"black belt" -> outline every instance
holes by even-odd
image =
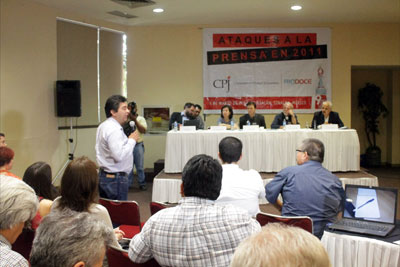
[[[108,175],[127,175],[127,173],[123,172],[117,172],[113,173],[107,172],[102,168],[100,168],[100,172]]]

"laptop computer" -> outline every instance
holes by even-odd
[[[183,122],[183,126],[195,126],[197,131],[199,128],[200,121],[198,120],[184,120]]]
[[[386,236],[395,228],[397,205],[397,189],[393,188],[387,188],[353,185],[346,185],[345,190],[345,198],[342,207],[342,219],[332,224],[328,225],[328,228],[337,230],[380,236]]]

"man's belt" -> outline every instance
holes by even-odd
[[[114,177],[118,175],[122,175],[124,176],[128,174],[124,172],[117,172],[113,173],[107,172],[102,168],[100,168],[100,172],[107,175],[106,176],[106,177],[111,178],[116,178]]]

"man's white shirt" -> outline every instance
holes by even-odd
[[[128,173],[132,170],[133,160],[133,150],[136,143],[135,139],[129,139],[124,133],[122,126],[113,118],[110,117],[98,126],[96,137],[96,143],[95,147],[96,153],[96,158],[98,165],[106,171],[111,173],[122,172]]]
[[[246,171],[241,169],[237,164],[222,164],[223,174],[221,191],[216,203],[220,205],[225,205],[230,204],[247,210],[250,216],[255,216],[259,211],[259,198],[265,199],[265,188],[260,174],[254,170],[250,170]]]

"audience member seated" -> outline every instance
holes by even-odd
[[[4,176],[0,176],[0,267],[20,266],[24,267],[28,267],[29,265],[27,261],[23,256],[16,252],[11,250],[11,246],[22,232],[25,224],[30,222],[36,214],[39,204],[34,190],[25,183],[16,179]]]
[[[9,171],[12,169],[14,156],[14,151],[10,148],[6,146],[2,146],[1,148],[0,146],[0,177],[3,176],[11,177],[16,178],[20,180],[22,180],[21,178],[14,174]]]
[[[75,159],[68,165],[61,179],[61,196],[55,199],[52,208],[52,212],[59,211],[64,212],[65,209],[69,209],[78,212],[88,212],[101,221],[111,229],[112,229],[112,223],[108,212],[105,207],[97,203],[98,197],[98,176],[96,166],[94,162],[83,156]],[[120,248],[118,241],[123,238],[124,233],[117,228],[114,229],[115,235],[113,235],[112,245],[116,247]]]
[[[0,133],[0,147],[7,146],[5,138],[5,134],[4,133]]]
[[[246,125],[258,125],[261,127],[267,128],[266,127],[264,116],[257,114],[256,113],[256,103],[251,101],[246,104],[248,114],[244,115],[240,117],[240,129],[243,129],[243,126]]]
[[[277,223],[272,223],[264,226],[260,232],[252,235],[241,243],[236,250],[232,259],[230,267],[252,267],[256,266],[269,267],[296,267],[300,266],[309,267],[330,267],[329,257],[321,242],[315,236],[300,228]]]
[[[314,235],[321,239],[326,223],[334,221],[340,209],[344,195],[342,184],[339,178],[323,167],[322,164],[324,157],[324,146],[322,142],[317,139],[310,139],[303,140],[301,147],[297,150],[297,157],[296,159],[298,166],[294,166],[288,167],[280,171],[266,187],[266,198],[272,204],[276,203],[277,208],[282,209],[282,216],[308,216],[312,218]],[[278,199],[279,194],[282,194],[283,200],[283,205]]]
[[[201,116],[200,117],[201,110],[202,112],[202,107],[198,104],[196,104],[194,105],[195,109],[193,114],[194,119],[199,121],[199,129],[204,129],[204,122]]]
[[[325,101],[322,105],[321,111],[314,112],[314,116],[312,122],[312,127],[317,127],[322,124],[338,124],[338,127],[343,127],[344,125],[340,118],[338,113],[333,111],[332,110],[332,103],[329,101]]]
[[[230,205],[224,206],[214,204],[220,193],[222,176],[222,168],[218,161],[206,155],[196,155],[189,160],[183,169],[181,190],[183,197],[177,206],[160,210],[147,221],[141,232],[132,239],[129,249],[129,256],[132,261],[142,263],[154,258],[161,266],[228,266],[235,249],[240,242],[251,234],[260,230],[260,224],[250,217],[245,210]]]
[[[41,219],[45,216],[50,212],[53,201],[58,195],[58,191],[52,184],[52,173],[50,165],[44,162],[36,162],[28,167],[25,172],[23,176],[23,181],[25,182],[34,189],[36,194],[39,198],[39,208],[37,213],[35,217],[32,222],[32,229],[35,230],[40,223]]]
[[[171,115],[170,121],[169,124],[169,129],[171,130],[174,126],[174,122],[177,122],[180,128],[180,126],[182,126],[185,120],[193,120],[194,118],[194,116],[195,108],[193,103],[192,103],[189,102],[184,105],[184,110],[181,112],[173,112]]]
[[[276,115],[271,125],[271,128],[274,129],[284,128],[284,125],[293,124],[299,124],[297,117],[297,116],[293,111],[293,104],[290,102],[285,102],[283,105],[283,112],[280,113]]]
[[[217,124],[221,126],[225,126],[228,128],[226,129],[231,129],[231,125],[233,122],[234,126],[234,129],[238,129],[238,126],[233,118],[233,110],[231,106],[229,105],[224,105],[221,109],[221,115],[218,119]]]
[[[30,258],[30,263],[32,267],[97,267],[103,266],[103,261],[107,247],[112,243],[112,230],[99,220],[92,214],[85,212],[76,212],[69,210],[61,212],[53,212],[44,218],[36,233]]]
[[[242,157],[242,143],[237,137],[224,137],[219,144],[219,151],[218,155],[222,162],[223,174],[221,191],[216,203],[222,205],[232,204],[233,205],[245,209],[249,214],[251,216],[255,217],[260,210],[259,207],[259,198],[265,198],[265,190],[261,176],[257,171],[253,170],[245,171],[240,168],[238,164],[239,161]]]

